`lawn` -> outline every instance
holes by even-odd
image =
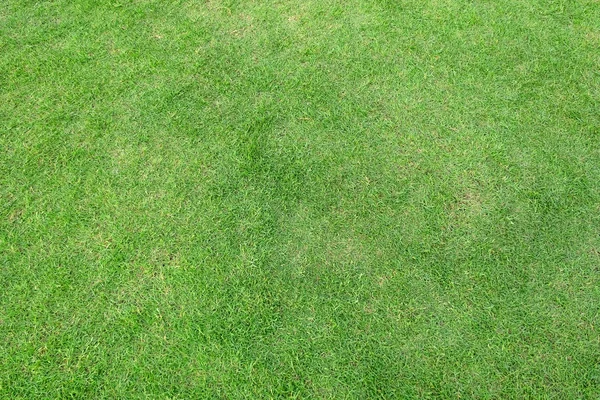
[[[3,0],[0,13],[0,398],[324,398],[515,398],[598,399],[600,395],[600,2],[596,0],[137,0],[133,1]]]

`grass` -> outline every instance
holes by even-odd
[[[597,0],[308,0],[42,1],[4,0],[0,15],[0,398],[599,398],[600,394],[600,5]]]

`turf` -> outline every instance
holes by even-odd
[[[600,3],[596,0],[301,0],[48,1],[3,0],[0,21],[0,398],[600,398]]]

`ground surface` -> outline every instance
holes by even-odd
[[[600,390],[600,4],[597,0],[546,1],[542,0],[148,1],[4,1],[0,10],[0,394],[3,398],[265,398],[269,397],[342,398],[444,397],[451,398],[599,398]]]

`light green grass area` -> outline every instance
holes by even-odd
[[[47,1],[5,0],[0,7],[0,398],[351,398],[600,398],[600,3],[596,0],[301,0]]]

